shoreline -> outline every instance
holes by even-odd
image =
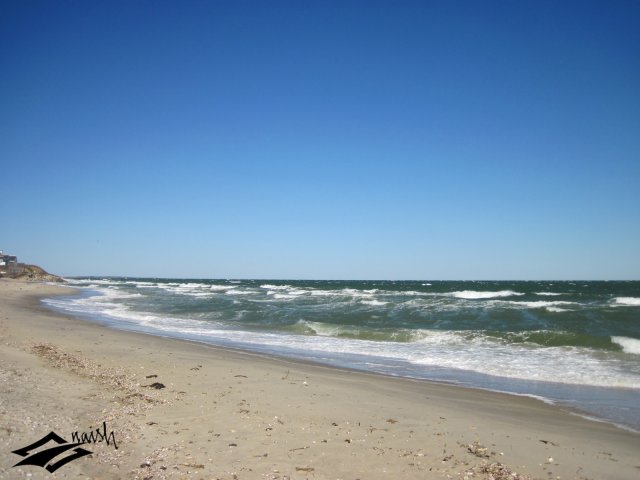
[[[266,360],[279,360],[296,364],[332,369],[358,374],[391,379],[399,379],[414,382],[424,382],[428,384],[439,385],[444,387],[487,392],[497,394],[529,399],[551,406],[566,413],[597,423],[603,423],[634,434],[640,434],[640,431],[630,426],[618,423],[608,419],[598,417],[575,406],[564,405],[556,401],[540,395],[525,393],[520,393],[486,387],[461,384],[451,380],[442,380],[399,375],[356,368],[347,366],[335,365],[311,359],[289,356],[284,354],[259,352],[232,346],[215,344],[204,341],[174,336],[117,327],[98,319],[92,320],[85,318],[80,315],[73,315],[52,307],[44,306],[39,302],[47,297],[38,297],[34,300],[40,304],[34,308],[39,309],[44,313],[52,313],[56,315],[66,316],[82,322],[88,322],[100,327],[138,335],[151,336],[163,339],[179,341],[205,348],[219,349],[231,353]],[[623,391],[626,387],[617,387]]]
[[[539,380],[500,373],[488,373],[482,368],[459,369],[436,365],[424,371],[412,365],[412,361],[399,361],[397,365],[386,365],[384,355],[376,357],[374,353],[372,362],[382,362],[369,364],[365,355],[362,360],[330,349],[327,355],[313,349],[303,350],[294,342],[272,346],[268,338],[262,343],[250,340],[246,342],[234,340],[234,337],[191,334],[186,330],[171,328],[167,331],[160,326],[137,321],[129,322],[127,318],[121,319],[100,311],[76,311],[65,308],[66,300],[60,305],[57,301],[45,299],[42,303],[55,312],[118,330],[175,339],[273,358],[277,358],[347,370],[435,383],[536,399],[591,420],[604,422],[634,433],[640,433],[639,408],[640,390],[624,386],[585,384],[561,380]],[[76,299],[100,298],[104,293],[98,287],[95,291],[81,286]],[[280,290],[283,286],[261,285],[262,286]],[[474,359],[475,363],[482,365],[482,357]],[[590,401],[596,397],[602,401],[596,404]],[[184,280],[191,288],[191,280]],[[71,295],[70,305],[76,301]],[[321,334],[310,338],[324,338]],[[144,285],[149,285],[149,281],[142,281]],[[583,373],[593,375],[593,371]]]
[[[535,398],[432,381],[365,372],[171,338],[111,328],[55,312],[41,304],[39,300],[55,293],[69,295],[68,287],[2,281],[0,287],[1,372],[12,392],[0,395],[3,407],[0,427],[10,431],[0,453],[0,476],[21,478],[12,466],[19,458],[10,452],[34,441],[50,431],[40,428],[45,424],[61,434],[106,421],[118,439],[119,450],[97,443],[92,457],[71,462],[56,472],[58,478],[77,473],[104,478],[181,478],[192,473],[198,478],[365,478],[463,478],[474,472],[473,478],[489,478],[489,469],[501,465],[530,478],[638,478],[640,463],[636,459],[640,446],[640,435],[603,422],[588,419]],[[23,415],[33,408],[46,419],[27,428],[12,410],[19,405]],[[66,398],[61,418],[56,419],[60,406],[43,403],[48,398]],[[20,467],[36,476],[45,471],[38,467]],[[149,387],[154,382],[165,386],[159,390]]]

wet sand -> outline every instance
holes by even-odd
[[[73,478],[332,479],[425,479],[436,478],[640,479],[640,436],[608,424],[591,421],[533,399],[439,384],[338,369],[112,329],[51,312],[40,305],[39,298],[72,292],[64,287],[0,279],[0,478]],[[39,466],[12,466],[23,458],[13,452],[53,431],[70,442],[74,432],[103,431],[104,423],[111,440],[83,445],[93,453],[66,464],[51,474]]]

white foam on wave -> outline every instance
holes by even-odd
[[[617,297],[613,299],[613,301],[614,305],[623,306],[640,306],[640,298],[636,297]]]
[[[361,300],[361,303],[373,306],[382,306],[388,304],[389,302],[382,301],[378,300]]]
[[[250,290],[246,290],[230,289],[225,292],[226,295],[250,295],[256,293]]]
[[[374,289],[362,290],[350,288],[345,288],[340,290],[315,290],[305,291],[305,293],[309,293],[313,297],[319,297],[323,296],[328,297],[336,297],[367,298],[373,298],[373,295],[381,291]]]
[[[288,294],[289,293],[275,293],[275,291],[272,295],[272,298],[282,300],[292,300],[298,298],[297,296]]]
[[[212,321],[211,318],[204,320],[167,316],[133,309],[126,301],[135,298],[145,297],[143,294],[119,289],[111,285],[104,285],[100,287],[80,287],[92,291],[93,295],[78,297],[57,297],[43,300],[44,303],[52,307],[91,318],[97,318],[103,320],[114,320],[124,325],[134,326],[138,325],[150,329],[173,333],[187,331],[197,326],[201,326],[205,328],[212,328],[221,327],[221,323]]]
[[[287,290],[293,288],[292,286],[288,285],[278,285],[264,284],[260,286],[260,288],[270,290]]]
[[[612,342],[616,343],[622,347],[624,352],[637,355],[640,355],[640,340],[632,338],[621,336],[612,336],[611,338]]]
[[[548,292],[536,292],[535,295],[544,296],[559,296],[564,295],[564,293]]]
[[[265,284],[260,286],[261,289],[265,289],[268,291],[265,293],[275,299],[289,299],[304,295],[308,295],[310,293],[314,293],[302,288],[295,287],[290,285],[277,285]]]
[[[209,288],[212,291],[225,291],[230,290],[236,288],[236,286],[234,285],[217,285],[213,284],[215,285],[210,285]]]
[[[448,293],[443,295],[450,296],[455,298],[464,299],[487,299],[504,297],[515,296],[520,296],[525,294],[509,290],[497,291],[480,291],[466,290],[464,291],[457,291]]]
[[[292,288],[292,289],[287,292],[289,295],[296,296],[304,295],[309,293],[309,292],[305,290]]]
[[[211,297],[216,295],[216,288],[211,288],[218,286],[201,283],[188,282],[184,283],[178,283],[174,282],[166,283],[161,282],[154,285],[157,288],[174,294],[195,297]]]
[[[596,357],[590,354],[589,349],[576,347],[541,347],[528,344],[511,344],[480,335],[465,339],[463,332],[456,332],[452,335],[444,336],[428,336],[420,342],[429,345],[420,354],[409,361],[421,365],[443,367],[473,371],[494,376],[526,380],[544,381],[578,385],[588,385],[606,387],[622,387],[640,389],[640,377],[629,372],[622,372],[615,361]],[[556,365],[562,365],[563,369],[558,369]]]
[[[337,296],[339,295],[336,291],[326,290],[313,290],[310,292],[312,297],[313,296]]]
[[[305,320],[301,320],[296,323],[311,331],[316,335],[323,336],[334,337],[348,329],[348,327],[340,325],[336,325],[322,322],[318,322]]]
[[[355,298],[371,298],[373,295],[372,291],[373,292],[378,290],[368,290],[370,291],[348,288],[342,289],[339,293],[345,296],[349,296]]]
[[[508,303],[515,306],[521,306],[521,307],[534,309],[535,308],[545,308],[549,309],[556,308],[560,306],[573,305],[579,305],[575,302],[565,301],[544,301],[509,301],[503,303]]]
[[[277,293],[283,295],[301,296],[306,295],[313,297],[326,297],[360,299],[372,299],[376,296],[389,297],[416,296],[428,297],[441,296],[440,294],[416,291],[389,291],[377,289],[363,289],[347,288],[332,290],[327,290],[310,288],[296,287],[288,285],[280,285],[264,284],[259,287],[267,290],[267,295],[273,296]]]
[[[424,292],[418,291],[408,290],[406,291],[382,291],[383,294],[389,296],[403,296],[418,297],[416,296],[425,297],[430,297],[437,296],[442,294],[438,294],[430,292]]]
[[[117,290],[103,289],[98,291],[98,294],[87,297],[71,298],[55,298],[42,300],[45,304],[68,311],[76,313],[102,316],[119,320],[132,321],[136,323],[145,324],[159,320],[161,317],[149,313],[132,311],[129,306],[119,302],[121,300],[134,298],[142,296],[141,294],[130,294]]]
[[[108,279],[69,279],[68,282],[76,286],[98,285],[103,286],[114,285],[118,285],[122,282],[116,280]]]
[[[97,289],[100,295],[93,297],[89,297],[81,300],[89,300],[95,298],[104,299],[109,301],[122,300],[134,298],[139,298],[144,296],[140,293],[136,292],[129,292],[118,289],[114,287],[108,287]]]
[[[640,389],[640,376],[618,370],[618,365],[607,359],[598,358],[589,354],[589,350],[575,347],[540,347],[523,344],[508,344],[480,335],[471,335],[467,332],[421,332],[421,339],[413,342],[402,342],[380,341],[344,338],[344,334],[354,334],[358,332],[343,326],[308,321],[303,324],[316,335],[279,334],[268,332],[254,332],[239,330],[202,330],[203,337],[213,338],[255,346],[259,348],[283,349],[289,351],[327,356],[335,354],[357,355],[370,359],[387,359],[393,362],[402,361],[427,368],[440,367],[476,372],[499,377],[605,387],[620,387]],[[563,365],[562,369],[556,368],[559,364]]]
[[[157,286],[158,285],[154,282],[144,281],[125,281],[124,283],[128,285],[132,285],[138,288],[152,288]]]
[[[438,331],[422,329],[415,329],[412,334],[413,342],[425,345],[430,345],[447,346],[460,345],[461,339],[461,335],[459,332],[449,331]]]

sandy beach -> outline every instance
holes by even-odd
[[[640,435],[603,423],[589,420],[534,399],[432,383],[342,370],[118,330],[56,314],[42,307],[39,298],[74,292],[65,287],[0,279],[0,478],[97,478],[308,479],[517,478],[546,479],[637,479],[640,475]],[[70,462],[51,473],[38,466],[13,466],[23,458],[12,452],[33,443],[52,431],[70,442],[74,433],[98,430],[114,434],[84,447],[92,453]]]

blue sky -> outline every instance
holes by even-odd
[[[638,1],[356,2],[204,1],[0,2],[0,162],[3,180],[0,190],[0,248],[59,274],[231,278],[397,279],[640,279],[640,18]]]

